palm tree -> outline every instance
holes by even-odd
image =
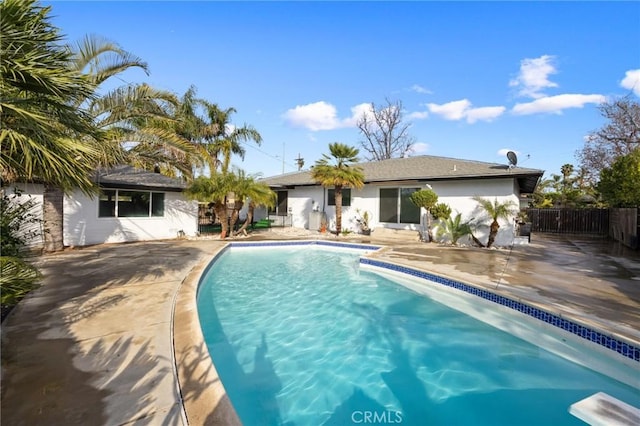
[[[93,93],[93,85],[84,75],[68,69],[71,53],[60,44],[62,38],[58,29],[49,22],[50,7],[37,7],[34,1],[7,0],[0,3],[0,52],[0,72],[2,76],[0,99],[0,144],[1,148],[0,171],[5,182],[39,179],[68,189],[74,187],[88,190],[93,186],[89,176],[92,167],[83,160],[92,159],[97,155],[96,148],[73,136],[95,136],[96,130],[87,114],[72,105],[75,100],[84,99]]]
[[[96,36],[88,36],[74,46],[67,49],[73,54],[67,65],[71,73],[81,72],[92,85],[92,92],[84,96],[78,96],[70,101],[70,105],[85,112],[99,132],[99,137],[78,137],[85,145],[95,148],[95,156],[91,158],[81,158],[80,163],[90,171],[87,175],[97,169],[110,167],[121,162],[152,170],[157,168],[174,177],[177,172],[190,176],[195,151],[188,141],[175,134],[170,125],[172,108],[177,105],[177,99],[170,93],[153,89],[144,84],[120,87],[100,96],[97,91],[104,82],[130,68],[139,68],[148,74],[148,65],[138,57],[123,49],[118,44]],[[47,182],[43,196],[44,238],[46,251],[55,251],[63,249],[63,192],[71,189]],[[89,194],[97,190],[92,183]]]
[[[217,124],[212,122],[200,113],[204,110],[205,115],[210,115],[209,109],[214,108],[212,104],[205,100],[196,97],[197,91],[196,86],[190,86],[188,90],[180,97],[178,105],[173,114],[174,121],[173,126],[174,131],[183,138],[189,141],[196,150],[200,161],[193,163],[194,169],[203,169],[206,164],[211,172],[216,170],[216,159],[207,151],[207,144],[214,136],[218,131]]]
[[[498,202],[497,197],[493,202],[478,196],[472,197],[479,204],[481,208],[492,220],[490,227],[490,231],[486,247],[489,248],[493,245],[500,226],[498,222],[499,219],[508,219],[516,213],[514,211],[517,206],[512,200],[508,200],[502,203]]]
[[[211,156],[216,159],[216,166],[219,166],[222,173],[227,173],[230,166],[230,159],[232,154],[239,155],[243,160],[246,151],[240,143],[252,140],[258,145],[262,143],[262,138],[259,132],[251,126],[246,124],[241,127],[235,127],[230,122],[230,115],[236,112],[235,108],[228,108],[224,110],[219,109],[217,105],[206,103],[209,118],[217,130],[207,146],[207,149]]]
[[[47,232],[44,233],[45,249],[51,251],[62,248],[62,192],[77,188],[90,194],[94,188],[91,178],[95,163],[103,157],[101,146],[95,143],[100,133],[87,113],[76,106],[93,96],[95,86],[91,79],[69,66],[73,59],[73,53],[61,44],[62,38],[58,29],[49,22],[50,7],[37,7],[34,1],[9,0],[0,3],[1,38],[0,38],[2,86],[0,110],[2,117],[0,136],[1,155],[0,164],[2,178],[7,182],[38,179],[45,183],[43,213]]]
[[[233,188],[234,198],[234,210],[231,220],[231,228],[232,230],[238,218],[240,210],[243,208],[245,202],[248,200],[249,202],[246,220],[242,226],[235,234],[245,233],[248,226],[252,223],[255,207],[259,205],[274,206],[276,195],[266,184],[256,181],[256,176],[248,175],[241,169],[235,170],[235,180]]]
[[[69,46],[66,50],[71,54],[66,65],[69,73],[81,73],[87,81],[91,82],[92,92],[84,96],[77,96],[68,100],[70,107],[83,111],[92,119],[94,127],[111,130],[94,138],[81,136],[75,139],[87,145],[94,147],[98,158],[88,159],[79,157],[75,162],[89,168],[86,179],[90,180],[90,173],[101,167],[108,167],[120,162],[125,157],[119,140],[112,137],[117,133],[99,120],[105,119],[108,124],[113,121],[105,110],[94,105],[100,105],[97,94],[101,84],[125,70],[131,68],[141,68],[147,73],[147,65],[137,57],[125,51],[119,45],[97,37],[86,37],[82,42],[73,47]],[[64,193],[71,190],[47,181],[43,195],[43,210],[45,251],[49,252],[63,250],[63,205]],[[95,185],[91,182],[90,194],[96,191]]]
[[[462,222],[461,217],[462,215],[459,213],[453,218],[450,216],[440,222],[437,232],[438,237],[448,236],[450,239],[453,245],[457,245],[457,241],[461,238],[468,235],[472,234],[472,230],[469,222]]]
[[[188,140],[175,131],[174,110],[179,107],[179,100],[171,93],[153,88],[145,84],[140,84],[120,87],[94,100],[89,106],[89,110],[99,128],[104,131],[103,143],[113,151],[109,158],[119,157],[120,161],[142,169],[151,170],[159,169],[163,174],[171,176],[181,175],[188,178],[192,177],[193,165],[201,162],[197,148]]]
[[[208,177],[204,176],[200,176],[193,180],[185,192],[188,197],[202,202],[213,203],[214,212],[221,224],[221,239],[225,239],[229,230],[229,226],[227,218],[226,196],[232,191],[235,178],[232,174],[224,174],[218,173]]]
[[[336,232],[339,236],[341,232],[342,210],[342,189],[346,186],[361,189],[364,185],[364,175],[362,169],[354,165],[358,160],[359,149],[337,142],[329,144],[329,148],[331,156],[324,154],[320,160],[317,160],[311,171],[312,179],[324,187],[334,187],[335,195],[336,223]]]
[[[220,109],[217,104],[196,97],[196,88],[192,85],[180,99],[180,106],[176,111],[176,132],[193,143],[197,148],[199,154],[208,167],[211,175],[218,171],[229,173],[231,154],[237,154],[244,160],[245,150],[241,144],[245,141],[254,140],[259,146],[262,141],[262,137],[256,129],[246,124],[241,127],[233,126],[230,121],[231,115],[236,112],[235,108]]]

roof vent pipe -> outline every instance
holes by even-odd
[[[453,169],[453,171],[457,171],[457,166],[458,165],[454,164]]]

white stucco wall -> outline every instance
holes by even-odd
[[[183,231],[186,236],[195,236],[197,232],[197,219],[198,209],[197,202],[186,200],[182,193],[174,192],[165,192],[165,206],[164,217],[124,218],[98,217],[98,197],[91,198],[75,190],[71,196],[65,196],[64,205],[64,244],[70,246],[81,246],[94,244],[166,239],[176,238],[179,231]]]
[[[447,204],[451,207],[453,215],[460,212],[464,221],[471,220],[483,222],[488,226],[479,226],[474,233],[482,242],[486,242],[489,231],[488,227],[490,220],[482,214],[477,202],[473,200],[473,196],[480,196],[492,200],[497,199],[500,203],[511,199],[518,207],[519,197],[519,191],[513,179],[486,179],[432,182],[431,187],[439,195],[438,202]],[[356,221],[356,210],[367,211],[371,214],[370,228],[374,229],[380,227],[395,229],[419,230],[423,227],[419,224],[396,224],[379,222],[379,188],[414,187],[425,188],[416,184],[402,185],[391,185],[378,184],[367,185],[361,190],[351,189],[351,206],[342,208],[342,228],[356,232],[360,231]],[[309,213],[316,207],[322,212],[323,206],[329,222],[329,229],[335,230],[335,206],[327,206],[326,189],[318,186],[312,187],[302,187],[288,190],[288,205],[291,209],[294,227],[308,228],[309,222]],[[514,219],[509,220],[500,220],[500,227],[495,244],[501,246],[511,245],[515,232]]]
[[[41,220],[43,216],[43,197],[44,187],[42,184],[20,183],[2,189],[13,201],[23,203],[29,199],[33,200],[35,204],[31,211],[34,216]],[[43,247],[42,227],[42,221],[25,225],[22,230],[28,235],[30,236],[26,242],[28,247],[35,249],[39,249]],[[16,189],[20,191],[22,195],[19,197],[12,197]]]
[[[489,225],[492,221],[482,211],[473,197],[478,196],[494,201],[496,199],[501,203],[510,200],[515,204],[514,215],[510,220],[499,219],[500,228],[494,245],[505,246],[512,244],[515,233],[515,223],[513,219],[517,213],[519,204],[519,192],[513,179],[487,179],[485,180],[461,181],[435,182],[431,184],[432,188],[439,196],[438,202],[447,204],[451,207],[453,217],[458,213],[462,213],[462,220],[482,223],[487,226],[477,227],[473,234],[485,244],[489,233]]]

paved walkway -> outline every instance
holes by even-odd
[[[187,423],[181,402],[199,398],[194,384],[203,383],[213,386],[197,366],[186,366],[194,381],[184,380],[181,397],[174,369],[172,315],[179,288],[189,273],[203,266],[224,244],[217,240],[176,241],[97,246],[40,257],[38,263],[45,276],[44,285],[20,303],[2,325],[2,380],[1,419],[3,425],[179,425]],[[394,240],[373,242],[389,244],[380,257],[494,289],[592,323],[632,341],[640,342],[640,254],[601,240],[553,239],[534,236],[532,244],[508,250],[463,249]],[[292,237],[268,231],[251,238],[260,239]],[[191,350],[176,343],[178,358]],[[216,419],[210,416],[191,418],[190,424],[201,424],[193,418]]]

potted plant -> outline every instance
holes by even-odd
[[[370,224],[369,224],[371,216],[369,212],[365,210],[365,211],[361,212],[358,208],[356,211],[357,215],[355,219],[358,224],[363,235],[370,235],[371,231]]]
[[[529,219],[526,211],[520,211],[516,218],[517,228],[517,235],[523,237],[528,237],[529,243],[531,239],[531,234],[532,224]]]

